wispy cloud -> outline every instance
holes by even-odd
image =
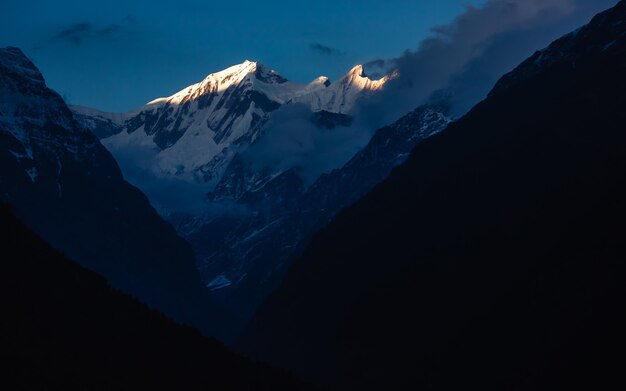
[[[299,104],[283,105],[274,113],[264,129],[265,133],[264,137],[243,153],[243,158],[257,167],[273,167],[283,170],[294,168],[306,183],[310,184],[320,175],[344,164],[368,142],[370,136],[357,127],[339,126],[333,129],[326,129],[316,124],[311,118],[313,113],[305,104]]]
[[[121,30],[122,26],[119,24],[113,24],[108,26],[97,31],[96,30],[97,35],[102,35],[104,36],[109,35]]]
[[[382,59],[377,59],[366,62],[364,65],[364,67],[369,68],[367,67],[376,68],[380,68],[380,69],[384,68],[386,64],[386,60]]]
[[[445,89],[452,94],[455,113],[461,115],[479,101],[484,98],[497,79],[535,51],[545,47],[549,42],[587,22],[594,14],[615,4],[618,0],[489,0],[480,7],[469,6],[450,24],[432,29],[432,35],[421,42],[416,50],[408,50],[399,57],[383,61],[374,59],[369,65],[375,67],[384,66],[388,71],[397,70],[400,76],[389,84],[385,92],[363,109],[368,122],[382,126],[426,102],[433,93]]]
[[[310,49],[318,53],[328,56],[341,55],[345,54],[346,53],[336,48],[331,47],[326,45],[324,45],[318,42],[314,42],[309,45]]]
[[[119,33],[128,32],[128,27],[136,23],[136,19],[133,15],[128,15],[118,23],[114,23],[103,26],[98,26],[88,21],[83,21],[70,24],[61,28],[46,40],[46,44],[57,43],[69,44],[79,46],[85,42],[92,40],[112,39]],[[35,48],[40,48],[45,45],[40,45]]]
[[[90,34],[93,29],[93,25],[88,22],[82,22],[78,23],[74,23],[69,26],[62,29],[52,36],[48,41],[64,41],[76,45],[80,45],[86,36]]]

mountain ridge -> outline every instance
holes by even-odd
[[[178,178],[190,181],[215,185],[237,151],[262,137],[261,132],[273,112],[285,105],[303,104],[315,112],[326,111],[348,116],[356,103],[383,88],[389,77],[374,81],[362,75],[362,67],[356,67],[333,84],[323,75],[307,84],[294,83],[281,76],[275,71],[257,62],[247,61],[208,75],[201,81],[166,97],[155,99],[145,105],[126,113],[118,114],[106,113],[78,106],[73,107],[76,119],[85,127],[94,131],[114,154],[116,150],[136,145],[151,149],[156,154],[155,163],[149,168],[158,176]]]
[[[113,286],[135,296],[153,308],[157,308],[180,322],[194,325],[209,335],[225,336],[226,331],[222,325],[229,316],[210,300],[198,274],[192,249],[158,214],[141,191],[124,180],[121,170],[110,153],[90,131],[79,126],[61,97],[46,86],[44,78],[33,63],[17,48],[0,49],[0,127],[0,199],[11,206],[20,219],[38,234],[87,268],[104,275]]]

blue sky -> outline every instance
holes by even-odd
[[[71,104],[81,104],[109,111],[126,111],[157,97],[168,95],[198,81],[208,74],[247,59],[261,61],[291,80],[305,82],[323,74],[335,80],[353,65],[374,59],[398,57],[405,49],[415,49],[432,28],[449,22],[469,4],[481,5],[485,0],[360,0],[320,0],[309,2],[268,0],[262,1],[241,0],[237,1],[162,1],[158,0],[120,1],[24,0],[3,4],[3,11],[0,15],[0,46],[20,46],[42,71],[49,85],[63,95]]]

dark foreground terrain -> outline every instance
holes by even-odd
[[[0,334],[2,366],[2,388],[8,390],[140,390],[144,389],[185,390],[295,390],[305,388],[287,373],[236,355],[214,339],[205,337],[192,328],[181,326],[126,295],[109,287],[103,278],[75,264],[35,235],[16,219],[5,206],[0,207],[0,244],[3,252],[0,279],[2,317]]]

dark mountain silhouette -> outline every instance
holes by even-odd
[[[558,389],[623,389],[626,385],[623,377],[626,319],[626,200],[626,2],[622,1],[612,9],[595,17],[589,25],[554,42],[501,79],[488,98],[443,132],[419,143],[406,163],[394,170],[389,178],[318,233],[288,273],[281,287],[261,308],[239,342],[241,349],[339,389],[517,390]]]
[[[214,339],[205,337],[192,328],[181,326],[126,295],[109,287],[104,278],[75,264],[38,237],[17,219],[3,204],[0,208],[0,242],[3,249],[1,287],[2,320],[1,325],[2,384],[4,389],[17,390],[38,390],[49,389],[80,390],[195,389],[242,390],[296,390],[305,388],[287,373],[257,362],[239,357]]]
[[[59,95],[47,87],[41,73],[18,48],[0,48],[0,174],[0,199],[10,205],[21,220],[50,243],[84,266],[105,276],[111,285],[133,295],[154,308],[158,308],[177,320],[197,327],[207,334],[223,336],[229,334],[223,327],[226,316],[211,302],[198,274],[192,249],[154,210],[143,193],[125,181],[115,160],[92,133],[80,127]]]

